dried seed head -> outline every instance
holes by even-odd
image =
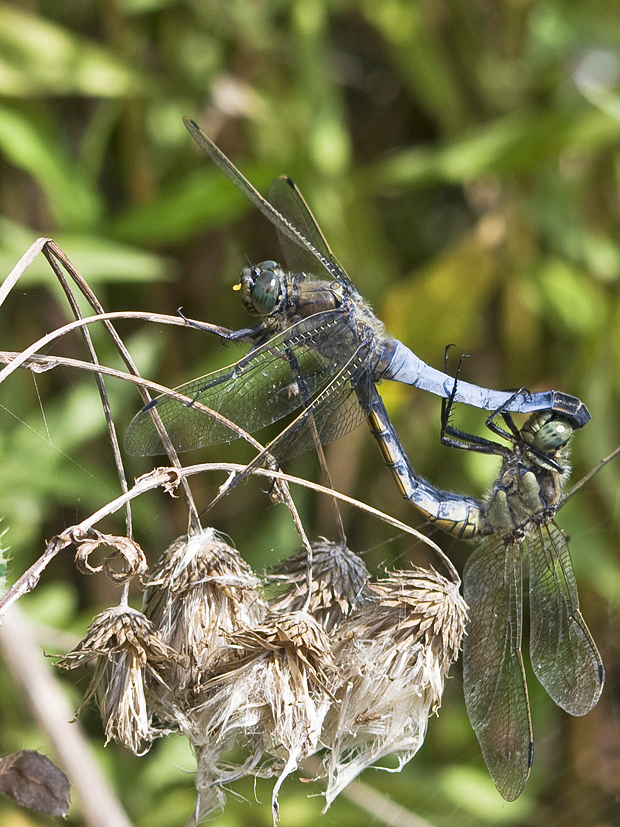
[[[226,543],[214,529],[208,528],[198,533],[180,538],[164,552],[147,581],[144,599],[144,612],[154,623],[166,642],[186,658],[188,669],[177,669],[174,678],[169,676],[169,682],[182,693],[187,688],[190,692],[205,680],[212,668],[230,653],[227,636],[244,625],[260,622],[267,609],[259,591],[260,581],[235,549]]]
[[[413,567],[406,571],[395,571],[388,573],[386,578],[379,579],[371,588],[378,600],[368,613],[368,621],[374,625],[374,634],[391,630],[396,640],[413,636],[427,647],[432,645],[446,661],[446,671],[452,661],[456,659],[461,645],[467,614],[467,607],[459,592],[458,584],[446,579],[434,570]]]
[[[312,544],[313,552],[311,594],[306,610],[328,631],[332,630],[368,597],[367,585],[370,575],[362,559],[341,543],[334,543],[322,538]],[[281,592],[271,605],[274,610],[285,612],[300,611],[305,608],[308,594],[307,557],[305,549],[288,558],[272,570],[268,578],[272,583],[285,584]]]
[[[270,652],[275,656],[296,659],[305,664],[310,677],[316,681],[325,683],[328,672],[334,670],[335,666],[328,637],[316,620],[308,612],[297,611],[286,613],[271,612],[263,624],[253,628],[247,627],[230,636],[231,643],[243,650],[242,662],[250,662]]]
[[[162,682],[161,672],[174,663],[178,663],[180,656],[164,642],[151,622],[141,613],[126,606],[118,606],[105,611],[94,619],[86,635],[76,648],[58,661],[57,666],[69,669],[88,663],[95,663],[94,674],[79,711],[94,696],[104,724],[107,739],[123,744],[138,755],[148,751],[153,739],[164,733],[153,726],[152,713],[147,705],[148,690],[144,687],[147,676],[154,682]]]
[[[255,746],[255,753],[263,743],[267,755],[260,772],[279,773],[272,799],[274,822],[278,817],[278,792],[284,778],[296,769],[300,760],[316,751],[324,718],[332,699],[330,688],[334,684],[336,670],[328,637],[316,620],[304,611],[281,614],[271,613],[262,625],[243,629],[230,637],[231,643],[238,648],[237,662],[226,664],[209,682],[210,693],[202,708],[202,738],[214,744],[222,743],[240,734]]]
[[[322,738],[331,751],[326,759],[328,776],[327,807],[345,786],[366,768],[385,756],[396,753],[399,770],[419,749],[424,739],[428,718],[440,705],[445,676],[460,647],[466,620],[466,606],[458,591],[457,585],[433,571],[414,569],[393,572],[372,587],[376,595],[376,603],[362,607],[361,611],[343,624],[332,643],[335,656],[342,670],[342,681],[336,695],[339,703],[332,706],[326,720]]]
[[[309,597],[306,553],[295,554],[268,577],[281,588],[269,609],[260,593],[261,582],[236,551],[211,528],[176,541],[161,557],[145,585],[144,615],[126,607],[112,608],[95,618],[84,640],[58,664],[67,668],[94,661],[96,669],[84,702],[95,696],[108,736],[137,752],[146,751],[154,738],[162,734],[162,723],[182,731],[193,746],[197,762],[197,803],[190,825],[194,827],[213,810],[224,806],[224,786],[243,776],[277,776],[272,795],[273,822],[278,820],[278,793],[285,778],[295,771],[301,760],[326,746],[327,808],[343,788],[363,770],[389,754],[395,754],[399,769],[417,752],[424,739],[428,718],[440,705],[446,673],[459,652],[467,610],[456,585],[431,570],[394,571],[372,585],[364,563],[343,546],[323,540],[315,544]],[[239,762],[237,746],[247,758]]]

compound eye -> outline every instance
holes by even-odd
[[[565,419],[558,417],[550,420],[539,429],[535,435],[534,440],[534,446],[544,454],[549,454],[562,447],[568,442],[572,435],[573,431],[572,425]]]
[[[252,303],[257,313],[264,315],[270,314],[275,308],[281,294],[280,283],[280,279],[274,270],[279,267],[276,262],[268,261],[257,265],[256,269],[259,274],[253,284],[251,293]]]

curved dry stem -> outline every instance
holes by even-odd
[[[158,394],[165,394],[181,402],[188,404],[216,420],[220,424],[226,427],[239,438],[246,440],[253,447],[260,452],[264,451],[264,446],[250,434],[231,420],[214,410],[193,399],[182,394],[175,390],[140,376],[127,373],[118,369],[68,357],[36,354],[22,358],[24,352],[0,351],[0,362],[12,366],[16,361],[20,361],[19,367],[37,372],[49,370],[59,366],[70,367],[91,372],[101,373],[135,385],[139,388],[145,388]]]
[[[0,383],[38,352],[65,335],[86,325],[112,320],[129,319],[136,319],[161,324],[174,325],[184,327],[192,326],[178,316],[171,316],[143,311],[113,311],[115,312],[100,313],[68,323],[45,335],[19,353],[0,373]],[[208,325],[204,326],[211,328],[215,331],[224,329],[213,325]],[[138,376],[134,378],[142,378]]]
[[[53,240],[48,238],[38,238],[30,247],[5,280],[0,289],[0,306],[4,301],[9,293],[39,252],[43,253],[64,291],[73,313],[78,319],[82,315],[71,288],[63,272],[62,267],[89,303],[97,313],[103,314],[103,307],[95,294],[69,258]],[[97,371],[96,379],[113,450],[114,460],[121,486],[125,491],[128,486],[119,444],[106,390],[101,375]],[[104,327],[129,371],[139,377],[139,372],[129,352],[110,321],[103,321]],[[173,446],[156,413],[153,418],[171,463],[178,467],[182,466]],[[200,527],[198,515],[188,483],[184,479],[182,490],[183,496],[188,506],[190,523],[195,531]],[[95,365],[99,362],[87,328],[82,328],[82,337]],[[126,520],[128,533],[131,533],[131,512],[128,504]],[[148,393],[140,388],[144,403],[148,401]]]
[[[0,374],[0,384],[18,368],[30,367],[34,364],[43,364],[50,368],[60,364],[111,376],[133,383],[139,388],[144,401],[148,401],[150,397],[144,388],[153,389],[192,406],[215,419],[241,438],[247,441],[260,452],[265,447],[233,422],[215,411],[194,400],[166,387],[142,378],[138,374],[128,373],[89,362],[63,359],[59,357],[41,357],[37,352],[68,333],[96,322],[106,322],[112,319],[126,319],[131,318],[180,326],[192,326],[181,318],[137,311],[127,312],[118,311],[110,313],[101,313],[69,323],[42,337],[20,353],[13,354]],[[171,463],[178,469],[183,467],[155,408],[151,412],[163,445]],[[189,511],[191,527],[196,531],[200,526],[197,510],[185,477],[182,477],[182,488]],[[3,352],[3,356],[9,356],[8,352]],[[207,325],[215,330],[216,326]]]
[[[237,463],[204,463],[182,468],[159,468],[140,477],[132,488],[96,511],[83,521],[67,529],[52,539],[41,556],[0,599],[0,619],[11,604],[34,588],[48,564],[63,549],[76,542],[80,542],[86,533],[97,525],[99,521],[123,508],[126,503],[151,490],[161,487],[172,493],[176,490],[183,478],[201,473],[219,471],[235,473],[246,467]],[[454,565],[436,543],[412,527],[360,501],[322,485],[276,470],[260,468],[253,470],[253,474],[282,482],[301,486],[336,499],[379,519],[391,526],[418,539],[436,552],[448,571],[453,582],[459,586],[460,579]],[[308,542],[296,511],[293,506],[292,516],[306,546]]]

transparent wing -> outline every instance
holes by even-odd
[[[522,574],[520,548],[518,544],[505,545],[501,539],[491,538],[484,541],[468,560],[463,575],[464,596],[469,608],[469,623],[463,651],[464,691],[469,719],[479,741],[483,757],[495,786],[505,799],[511,801],[517,798],[524,788],[530,772],[533,750],[532,732],[527,691],[521,649],[522,613]]]
[[[177,391],[227,417],[249,433],[280,419],[304,403],[298,383],[299,375],[303,376],[306,391],[311,396],[324,387],[335,372],[347,362],[358,343],[345,315],[339,311],[329,311],[301,320],[252,351],[236,363],[179,386]],[[125,449],[132,455],[149,456],[163,453],[164,449],[150,413],[150,409],[156,409],[177,451],[185,451],[235,439],[235,433],[197,408],[163,394],[143,408],[130,423],[124,438]]]
[[[274,225],[278,231],[280,237],[284,236],[302,249],[307,251],[334,279],[348,281],[331,255],[319,230],[319,235],[323,242],[324,246],[317,246],[304,235],[303,228],[297,227],[295,223],[287,217],[281,214],[275,206],[264,198],[221,151],[202,131],[195,122],[188,118],[184,118],[184,123],[188,131],[195,141],[223,172],[229,179]],[[318,228],[310,212],[306,207],[308,213],[314,226]],[[316,273],[316,264],[312,271]]]
[[[350,288],[355,289],[350,280],[336,259],[304,198],[292,179],[285,176],[281,176],[274,180],[269,189],[269,202],[303,234],[311,243],[338,271],[337,277],[341,282],[345,282]],[[320,266],[320,262],[307,246],[302,246],[292,241],[288,235],[278,228],[279,241],[289,269],[294,273],[316,274],[331,281],[336,274],[333,269],[328,270]]]
[[[304,453],[321,444],[326,444],[339,438],[359,426],[367,415],[368,406],[365,402],[362,388],[377,393],[372,382],[368,357],[370,343],[359,344],[357,350],[330,383],[259,455],[240,472],[227,482],[225,487],[211,505],[249,476],[256,469],[268,465],[273,457],[279,465],[284,459]]]
[[[554,701],[569,714],[577,716],[585,715],[597,703],[603,688],[604,668],[597,648],[579,609],[578,593],[566,537],[554,522],[535,528],[527,541],[530,573],[530,653],[533,670],[540,682]]]

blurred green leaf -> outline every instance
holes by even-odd
[[[141,249],[95,235],[68,235],[62,233],[54,236],[54,240],[93,286],[102,283],[157,282],[171,277],[172,262]],[[34,240],[32,231],[5,218],[0,217],[0,273],[7,275]],[[25,271],[19,283],[23,286],[37,284],[51,285],[56,278],[44,256],[40,254]]]
[[[392,47],[400,68],[412,89],[449,135],[454,132],[465,120],[466,112],[457,78],[452,74],[450,64],[446,54],[446,46],[439,33],[426,25],[425,14],[428,10],[421,5],[403,0],[389,0],[379,3],[368,0],[362,4],[365,15]]]
[[[582,238],[582,247],[585,259],[590,268],[603,280],[614,281],[620,280],[620,249],[615,239],[585,231]]]
[[[119,5],[121,8],[129,14],[145,14],[153,11],[159,9],[175,5],[178,0],[120,0]]]
[[[91,227],[101,214],[102,206],[99,194],[94,186],[80,171],[64,149],[55,141],[52,133],[44,131],[27,117],[5,106],[0,106],[0,149],[13,164],[32,175],[43,190],[56,220],[63,228]]]
[[[75,616],[78,606],[78,596],[72,583],[54,582],[43,586],[30,594],[23,600],[23,607],[30,618],[40,624],[52,627],[62,627],[72,622]]]
[[[432,180],[464,183],[486,174],[503,174],[529,171],[555,157],[564,150],[590,151],[620,137],[620,123],[606,114],[586,107],[581,112],[563,111],[516,113],[483,126],[470,136],[438,150],[424,147],[399,152],[373,170],[372,178],[376,186],[410,186]]]
[[[59,95],[76,94],[107,97],[134,94],[144,88],[142,73],[124,64],[119,56],[72,32],[67,28],[17,10],[8,3],[1,3],[0,8],[0,94],[8,96],[25,96],[47,94]]]
[[[471,348],[478,344],[481,331],[476,316],[476,309],[493,288],[498,272],[498,263],[492,249],[485,245],[477,233],[471,233],[428,265],[411,274],[407,280],[392,288],[383,307],[383,315],[386,325],[393,335],[418,351],[436,354],[436,360],[440,358],[447,343],[452,342]],[[446,308],[451,306],[458,302],[459,314],[446,313]],[[433,325],[428,324],[429,313],[433,315]]]
[[[547,306],[551,308],[560,321],[562,329],[572,332],[590,334],[604,321],[605,307],[603,296],[598,292],[595,285],[586,281],[582,273],[571,268],[566,262],[556,259],[551,259],[541,263],[537,276],[537,280],[544,295]]]
[[[465,766],[454,766],[443,772],[441,785],[445,796],[455,804],[464,808],[482,822],[486,822],[497,825],[522,824],[532,809],[527,790],[515,801],[508,804],[499,796],[485,770],[478,770]]]
[[[160,743],[156,753],[140,775],[140,784],[154,792],[159,791],[175,783],[185,774],[195,771],[196,760],[186,739],[179,735],[173,734]]]

